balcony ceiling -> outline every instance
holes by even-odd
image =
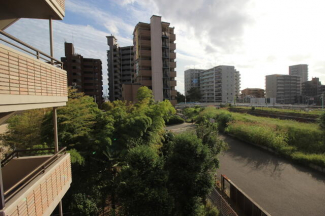
[[[1,1],[0,14],[0,22],[3,20],[23,18],[49,19],[51,17],[56,20],[62,20],[64,16],[64,9],[59,4],[57,0],[7,0]],[[65,1],[60,1],[63,2]]]

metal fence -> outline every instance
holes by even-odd
[[[221,189],[224,193],[225,195],[229,197],[232,202],[244,215],[251,216],[270,216],[270,214],[268,213],[261,207],[256,203],[238,187],[229,179],[224,175],[221,175]]]
[[[212,203],[216,206],[221,214],[221,215],[226,216],[238,216],[237,214],[231,207],[218,191],[215,189],[213,189],[213,190],[209,196],[208,197]]]

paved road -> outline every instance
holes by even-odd
[[[231,148],[220,156],[220,168],[217,175],[224,174],[229,178],[256,202],[273,216],[325,216],[325,174],[321,174],[301,166],[293,164],[289,161],[280,158],[268,152],[236,140],[229,137],[221,136],[229,145]]]
[[[325,174],[321,174],[304,167],[294,164],[287,160],[279,158],[273,154],[250,145],[236,140],[229,137],[219,136],[229,144],[230,149],[219,156],[220,162],[220,168],[217,175],[224,174],[229,178],[256,202],[273,216],[325,216]],[[191,128],[191,124],[186,123],[179,125],[172,126],[165,128],[176,132]]]

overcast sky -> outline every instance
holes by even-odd
[[[241,89],[249,87],[265,88],[265,75],[272,74],[288,74],[288,65],[301,64],[309,64],[309,78],[318,77],[325,83],[325,0],[319,0],[224,0],[66,0],[66,14],[63,21],[54,21],[55,58],[60,58],[64,56],[64,41],[74,43],[76,52],[87,58],[101,58],[103,66],[104,89],[107,89],[107,61],[106,52],[108,48],[105,36],[113,34],[118,40],[120,46],[132,45],[132,33],[137,22],[149,22],[152,15],[161,15],[163,21],[168,22],[175,28],[176,37],[177,69],[177,90],[184,93],[184,71],[189,68],[199,68],[206,69],[219,65],[233,65],[241,74]],[[13,35],[39,49],[49,53],[48,21],[32,19],[21,19],[6,30]]]

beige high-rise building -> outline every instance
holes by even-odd
[[[308,81],[308,65],[306,64],[298,64],[300,65],[295,65],[289,66],[289,75],[293,75],[301,77],[301,83]]]
[[[176,38],[173,27],[170,27],[170,23],[160,21],[162,17],[153,15],[151,18],[150,23],[145,23],[139,22],[136,26],[133,33],[134,37],[133,41],[135,54],[134,58],[135,78],[135,82],[152,89],[155,101],[161,101],[168,98],[174,106],[176,103],[176,89],[175,91],[176,81],[175,79],[176,75],[175,67],[176,69],[176,54],[175,52],[176,46],[175,42]],[[129,88],[126,84],[123,88]]]
[[[299,102],[299,98],[301,94],[301,78],[300,76],[288,75],[276,74],[272,74],[274,75],[267,75],[266,78],[266,97],[269,98],[276,98],[276,103],[287,104],[292,104],[297,103]]]

